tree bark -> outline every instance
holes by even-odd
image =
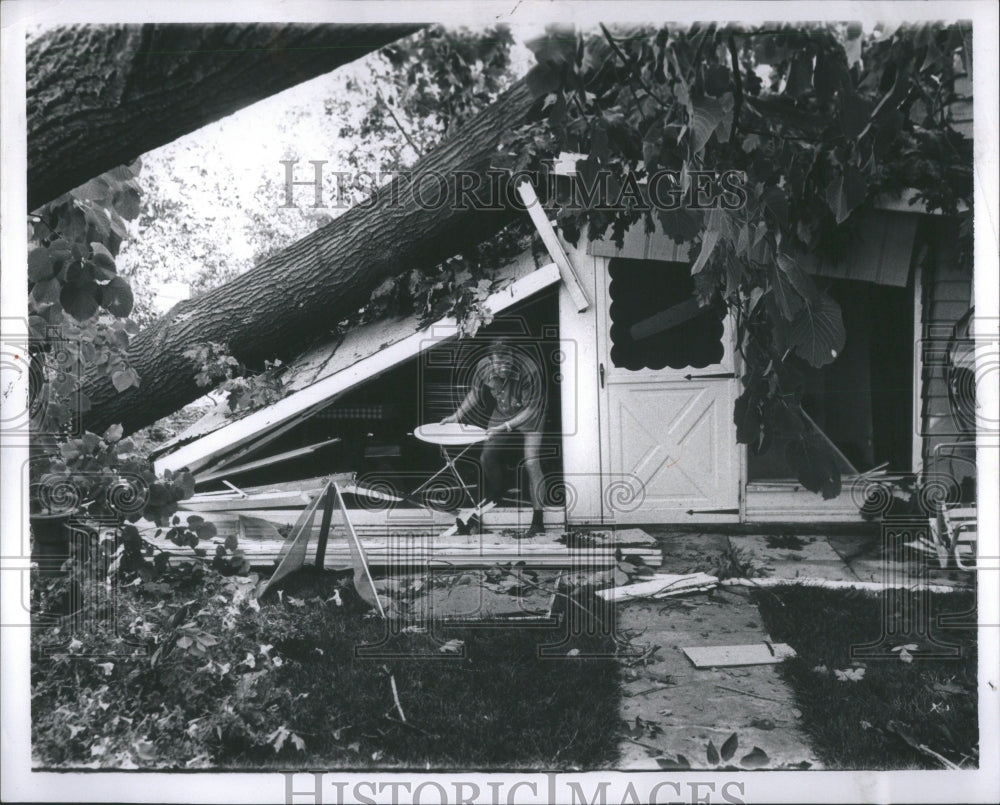
[[[87,376],[83,390],[93,406],[83,417],[84,427],[97,433],[118,422],[128,434],[182,407],[205,392],[194,383],[195,367],[182,353],[198,342],[226,342],[232,354],[248,366],[259,366],[264,359],[290,359],[315,340],[330,337],[337,322],[365,304],[376,285],[409,269],[432,266],[493,234],[518,213],[509,179],[486,176],[504,133],[525,119],[534,102],[524,82],[519,82],[432,152],[419,160],[410,172],[395,179],[327,225],[227,283],[196,298],[179,303],[169,313],[132,339],[127,358],[142,380],[140,386],[117,394],[107,377]],[[490,211],[454,204],[456,185],[462,182],[460,170],[478,175],[484,186],[499,190],[492,199],[498,208]],[[447,202],[435,209],[440,190],[435,177],[445,177]],[[313,178],[312,166],[300,165],[296,181]],[[301,201],[313,202],[312,187],[296,187]],[[491,194],[484,189],[479,198],[488,201]]]
[[[334,69],[419,29],[419,25],[378,25],[151,24],[59,27],[29,43],[26,61],[27,91],[28,201],[32,210],[111,168],[132,162],[144,153],[259,100]]]

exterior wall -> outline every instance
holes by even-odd
[[[949,471],[949,467],[939,467],[941,455],[954,452],[949,446],[960,440],[960,431],[951,412],[948,390],[947,348],[955,324],[970,307],[973,299],[972,273],[958,265],[950,248],[955,236],[945,220],[934,220],[934,230],[928,245],[930,258],[925,265],[922,277],[922,326],[920,352],[919,409],[916,413],[922,445],[921,454],[922,466],[928,472]],[[938,461],[934,457],[938,449]]]
[[[559,285],[559,316],[560,340],[567,345],[566,354],[576,353],[576,372],[568,373],[560,385],[563,423],[562,460],[566,490],[566,519],[569,524],[598,523],[603,521],[603,489],[599,434],[601,421],[599,363],[597,340],[597,263],[599,259],[587,253],[585,239],[581,238],[576,248],[560,238],[569,259],[576,269],[581,285],[592,304],[584,311],[578,312],[565,283]]]

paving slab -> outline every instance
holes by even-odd
[[[821,767],[802,729],[791,689],[781,680],[776,666],[697,669],[682,652],[682,647],[757,643],[770,640],[755,606],[744,593],[724,591],[667,601],[633,601],[617,605],[617,623],[620,633],[632,636],[633,647],[640,652],[654,646],[660,647],[647,660],[623,669],[624,678],[621,717],[635,732],[637,716],[643,734],[621,743],[620,769],[660,769],[656,757],[683,755],[694,769],[718,768],[707,759],[707,744],[710,739],[717,749],[735,732],[740,743],[732,762],[736,763],[756,746],[769,756],[768,769],[807,763],[815,769]]]
[[[961,588],[972,588],[975,583],[975,574],[963,572],[952,568],[942,569],[934,557],[927,556],[924,571],[914,564],[886,560],[880,536],[857,536],[839,535],[827,537],[827,541],[861,581],[901,584],[911,584],[922,579],[929,583]]]
[[[784,534],[742,535],[728,537],[731,546],[746,553],[760,569],[760,575],[777,578],[817,578],[840,581],[858,581],[858,577],[824,536],[799,536]]]
[[[707,533],[673,532],[658,537],[663,553],[661,568],[662,572],[671,573],[684,573],[700,571],[710,572],[715,563],[716,557],[721,556],[729,547],[728,538],[724,535]]]

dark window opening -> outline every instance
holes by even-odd
[[[840,304],[847,335],[844,348],[836,360],[821,369],[814,369],[801,362],[797,363],[805,379],[804,410],[818,428],[842,455],[841,470],[847,474],[851,465],[860,473],[885,463],[888,472],[908,472],[912,470],[913,400],[913,283],[904,288],[850,280],[829,280],[828,292]],[[766,453],[760,455],[748,454],[749,481],[788,479],[791,474],[785,459],[785,443],[776,438]]]
[[[694,286],[689,264],[616,258],[609,262],[610,283],[611,359],[614,365],[630,370],[674,368],[701,368],[721,362],[724,356],[723,333],[724,305],[719,301],[705,308],[699,307],[694,297]]]

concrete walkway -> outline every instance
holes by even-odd
[[[628,601],[617,604],[617,628],[640,654],[656,647],[647,660],[624,667],[624,694],[620,714],[632,733],[620,745],[620,769],[659,769],[663,757],[684,761],[693,769],[718,768],[709,758],[708,741],[717,749],[735,732],[740,743],[729,764],[737,765],[756,746],[767,755],[766,768],[822,768],[803,729],[792,691],[781,678],[776,665],[697,669],[682,651],[683,647],[772,642],[746,587],[721,587],[709,594],[699,593],[665,599]],[[752,534],[675,533],[654,531],[663,549],[662,573],[685,573],[700,570],[712,573],[711,566],[723,554],[738,562],[751,564],[753,575],[786,579],[910,583],[918,580],[958,587],[969,587],[971,575],[930,566],[922,571],[885,560],[879,537]]]
[[[658,647],[648,659],[625,669],[621,718],[631,727],[632,736],[620,744],[620,769],[661,769],[658,757],[679,758],[693,769],[719,768],[709,758],[708,741],[718,750],[735,732],[739,745],[728,763],[739,767],[739,761],[756,747],[767,755],[767,768],[821,768],[800,725],[801,714],[795,707],[793,693],[781,679],[775,665],[706,669],[697,669],[680,649],[687,646],[758,644],[770,639],[747,589],[720,588],[710,594],[699,593],[667,599],[624,602],[617,605],[617,626],[619,634],[630,636],[633,647],[640,652]],[[731,548],[730,538],[719,534],[683,534],[664,537],[664,572],[687,572],[695,568],[704,569],[706,560]]]

